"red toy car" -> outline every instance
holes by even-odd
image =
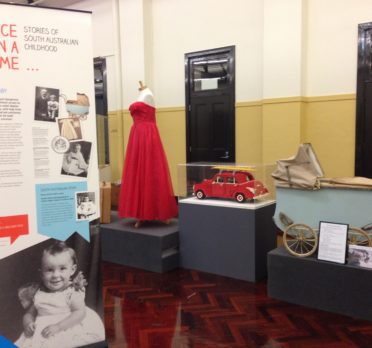
[[[226,198],[234,199],[238,202],[241,203],[247,200],[250,201],[268,194],[268,190],[260,181],[256,180],[252,174],[248,171],[240,169],[238,170],[231,170],[221,169],[219,173],[215,174],[211,179],[206,179],[202,182],[194,185],[193,188],[194,195],[199,199],[204,199],[205,197]]]

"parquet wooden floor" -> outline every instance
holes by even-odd
[[[109,263],[103,263],[105,324],[110,348],[222,348],[277,347],[294,348],[327,347],[331,348],[372,347],[372,322],[365,321],[281,302],[267,297],[265,281],[255,284],[200,272],[181,269],[163,274],[154,273]]]

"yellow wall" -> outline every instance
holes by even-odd
[[[256,162],[258,158],[264,163],[271,163],[281,158],[285,158],[294,155],[300,143],[309,142],[313,145],[327,177],[342,176],[354,176],[355,146],[355,94],[344,94],[340,95],[319,97],[308,97],[278,98],[255,103],[238,103],[236,109],[236,145],[238,162]]]
[[[355,94],[306,98],[305,97],[279,98],[253,102],[241,102],[236,104],[236,163],[272,163],[281,158],[286,158],[295,154],[300,143],[305,142],[312,142],[326,176],[354,176],[355,128]],[[181,107],[157,108],[157,123],[169,163],[175,195],[178,191],[177,165],[186,162],[186,139],[185,108]],[[132,121],[129,111],[124,111],[109,114],[111,168],[113,181],[120,180],[125,148],[127,142]]]
[[[248,163],[252,164],[254,163],[262,163],[262,102],[249,102],[243,103],[236,103],[236,140],[236,163]]]
[[[112,182],[120,180],[123,163],[124,153],[124,147],[123,143],[124,139],[123,136],[123,132],[122,111],[117,111],[115,112],[109,112],[109,118],[108,122],[109,126],[109,146],[110,162]]]
[[[301,135],[302,131],[301,124],[301,113],[303,109],[301,98],[276,98],[276,99],[263,100],[262,114],[263,122],[263,132],[262,136],[263,142],[262,148],[263,146],[262,162],[266,164],[275,162],[278,159],[288,157],[295,153],[301,141]]]
[[[354,93],[345,95],[305,98],[306,102],[306,111],[304,115],[304,142],[311,142],[315,150],[327,177],[344,176],[354,176],[355,147],[355,122],[356,98]]]
[[[97,114],[96,120],[97,124],[97,143],[98,161],[98,165],[100,166],[105,164],[105,131],[104,124],[105,116],[104,116]]]
[[[164,108],[158,109],[156,115],[157,119],[157,123],[163,144],[167,157],[174,190],[176,195],[178,195],[178,164],[186,163],[186,133],[185,112],[185,108],[179,107],[181,108]]]

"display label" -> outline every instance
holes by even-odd
[[[346,254],[347,234],[349,228],[348,224],[343,224],[327,222],[320,222],[319,234],[319,240],[318,259],[328,261],[339,263],[345,263]]]

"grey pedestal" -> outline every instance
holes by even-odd
[[[102,260],[111,262],[156,272],[165,272],[179,267],[179,252],[178,247],[179,243],[178,222],[175,218],[167,225],[160,222],[147,222],[139,228],[134,228],[134,220],[130,219],[114,219],[115,221],[109,224],[101,225],[102,253]]]
[[[272,251],[268,255],[268,295],[277,299],[322,310],[328,311],[364,319],[372,320],[372,299],[371,295],[372,281],[372,270],[349,265],[344,265],[328,262],[318,260],[314,257],[300,258],[288,254],[283,246]]]
[[[180,200],[179,205],[180,243],[180,258],[182,267],[249,281],[256,281],[266,277],[267,252],[276,247],[276,230],[272,218],[276,205],[272,203],[255,209],[246,209],[237,207],[221,206],[213,206],[205,204],[191,204]]]

